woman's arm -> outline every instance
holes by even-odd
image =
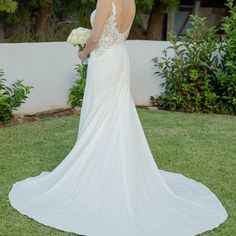
[[[98,0],[97,3],[96,7],[95,18],[92,31],[90,36],[85,47],[82,51],[79,51],[79,56],[81,60],[82,60],[86,59],[89,54],[96,48],[98,47],[99,40],[105,24],[107,17],[108,17],[111,10],[111,0]]]

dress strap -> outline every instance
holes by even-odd
[[[112,2],[112,15],[115,16],[116,14],[116,6],[114,0]]]

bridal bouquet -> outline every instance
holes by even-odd
[[[68,35],[67,41],[75,46],[79,46],[79,49],[82,50],[83,50],[86,45],[87,42],[91,34],[92,30],[86,28],[80,27],[79,28],[73,29],[69,36]],[[81,63],[86,65],[87,63],[87,58],[84,63]]]
[[[89,37],[90,37],[91,31],[91,30],[86,28],[80,27],[79,28],[73,29],[69,36],[68,35],[67,42],[68,42],[74,45],[75,46],[79,46],[80,50],[83,50],[87,42]]]

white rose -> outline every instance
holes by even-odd
[[[85,35],[81,34],[77,36],[77,42],[80,42],[78,43],[83,45],[87,43],[87,37],[86,39]]]
[[[67,39],[68,42],[71,43],[73,42],[71,40],[72,36],[70,34],[69,37]]]
[[[76,35],[74,35],[71,37],[71,41],[73,44],[77,44],[77,39]]]
[[[89,38],[91,34],[91,30],[90,29],[82,28],[84,27],[80,27],[78,28],[77,28],[73,30],[72,31],[68,37],[67,41],[70,43],[74,44],[75,45],[79,44],[84,45],[87,43],[88,39]]]

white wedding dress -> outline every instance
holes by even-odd
[[[125,34],[119,32],[115,21],[115,6],[113,2],[113,14],[109,16],[103,30],[100,40],[100,46],[92,52],[88,61],[88,69],[86,86],[79,123],[78,138],[73,148],[61,163],[51,172],[43,171],[40,175],[28,178],[15,183],[9,193],[10,204],[21,213],[45,225],[81,235],[96,236],[192,236],[216,227],[226,220],[227,213],[218,198],[204,185],[177,173],[173,173],[158,169],[151,152],[138,116],[130,91],[130,74],[129,59],[125,45]],[[91,15],[91,24],[93,24],[95,11]]]

